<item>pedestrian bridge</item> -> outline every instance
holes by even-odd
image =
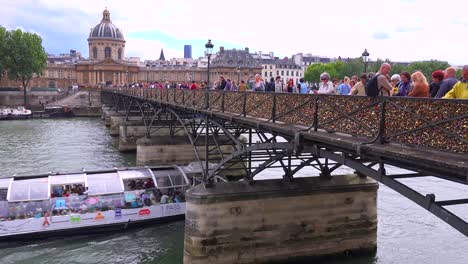
[[[182,130],[194,146],[194,151],[204,171],[203,180],[206,186],[214,185],[215,178],[230,170],[243,170],[244,180],[254,182],[257,174],[271,168],[281,168],[285,184],[294,181],[294,175],[303,168],[312,167],[320,171],[320,178],[331,178],[342,165],[352,168],[359,176],[371,178],[391,188],[426,209],[468,237],[468,225],[465,220],[448,210],[451,205],[468,204],[468,197],[451,200],[438,200],[433,193],[420,193],[398,180],[404,178],[419,178],[423,181],[424,177],[431,176],[466,185],[468,180],[468,100],[451,100],[420,98],[369,97],[275,93],[163,89],[127,88],[102,90],[103,103],[124,114],[126,118],[140,116],[146,127],[146,137],[150,137],[163,127],[170,129],[174,135]],[[395,166],[410,171],[403,174],[388,174],[387,166]],[[221,146],[230,145],[232,150],[228,153]],[[200,152],[200,146],[206,146],[204,153]],[[217,164],[209,169],[208,162]]]

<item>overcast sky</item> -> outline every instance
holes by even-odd
[[[211,39],[217,52],[222,45],[227,49],[249,47],[251,52],[261,51],[265,53],[274,52],[276,56],[283,57],[302,52],[331,57],[358,57],[367,47],[371,59],[388,58],[393,61],[409,61],[434,59],[447,61],[453,65],[468,64],[468,2],[464,0],[447,0],[443,1],[427,0],[328,0],[318,1],[290,0],[286,1],[258,0],[107,0],[0,0],[0,25],[10,29],[21,29],[41,34],[47,52],[54,54],[65,53],[74,48],[88,58],[87,38],[91,28],[100,22],[104,8],[108,6],[112,22],[123,31],[126,41],[126,56],[137,56],[143,59],[157,59],[162,47],[167,58],[183,57],[183,44],[192,45],[194,59],[202,56],[207,39]]]

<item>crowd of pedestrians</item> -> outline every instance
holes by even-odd
[[[260,74],[256,74],[250,77],[247,81],[241,80],[239,83],[223,76],[218,79],[210,89],[226,90],[231,91],[248,91],[265,92],[286,93],[348,95],[366,96],[366,86],[372,78],[376,78],[379,96],[422,97],[468,99],[468,65],[465,65],[462,70],[462,78],[456,79],[456,70],[453,66],[443,70],[436,70],[431,75],[432,81],[429,83],[426,77],[421,71],[416,71],[412,73],[406,71],[390,76],[391,66],[389,63],[383,63],[377,73],[373,74],[362,73],[359,77],[355,75],[350,78],[346,76],[341,80],[333,79],[327,72],[323,72],[320,76],[320,82],[308,86],[302,77],[296,85],[292,78],[284,81],[278,76],[269,80],[263,80]],[[192,82],[172,83],[161,83],[157,82],[143,83],[129,83],[128,87],[162,88],[197,89],[207,89],[208,82]]]
[[[259,74],[249,79],[248,84],[239,89],[234,82],[221,76],[219,82],[215,82],[215,88],[221,90],[245,91],[245,90],[282,93],[321,94],[352,95],[366,96],[366,85],[372,78],[376,78],[379,96],[421,97],[464,99],[468,99],[468,65],[465,65],[462,70],[462,78],[456,79],[456,70],[453,66],[443,70],[437,70],[432,73],[432,81],[429,83],[426,77],[421,71],[417,71],[410,73],[406,71],[390,76],[391,66],[389,63],[383,63],[377,73],[373,74],[366,74],[364,73],[359,76],[355,75],[350,78],[346,76],[341,80],[332,80],[329,74],[325,72],[320,75],[320,83],[308,86],[302,77],[295,86],[293,79],[288,79],[285,84],[279,76],[268,81],[264,81]]]

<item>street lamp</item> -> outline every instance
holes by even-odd
[[[210,57],[211,57],[214,45],[212,44],[210,38],[206,44],[205,43],[205,48],[206,48],[205,52],[208,58],[207,76],[207,80],[208,82],[206,88],[205,104],[205,108],[208,109],[209,107],[208,93],[210,84]]]
[[[239,86],[240,82],[240,73],[241,69],[239,64],[237,67],[238,79],[237,85]]]
[[[362,54],[363,61],[364,65],[364,73],[367,73],[368,60],[369,54],[366,48],[365,50]]]

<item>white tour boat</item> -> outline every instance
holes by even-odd
[[[27,240],[39,237],[48,237],[52,235],[67,236],[80,233],[89,234],[94,232],[121,229],[125,229],[130,226],[181,219],[185,218],[185,192],[190,186],[189,181],[183,170],[177,166],[159,166],[157,167],[148,167],[106,170],[61,174],[51,173],[46,175],[0,178],[0,241],[15,239]]]
[[[0,120],[9,120],[22,119],[26,119],[32,116],[32,114],[31,110],[29,110],[22,106],[19,106],[15,108],[7,107],[0,108]]]

